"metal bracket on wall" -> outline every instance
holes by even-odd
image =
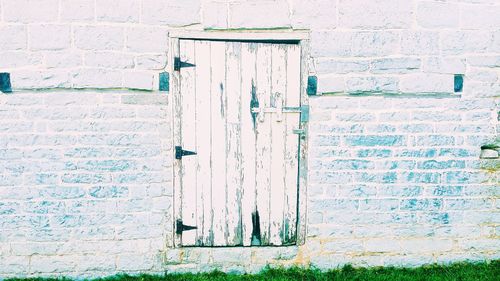
[[[312,96],[318,95],[317,94],[317,76],[308,76],[307,89],[307,95]]]
[[[169,84],[170,80],[169,73],[167,72],[161,72],[159,75],[159,91],[169,92]]]
[[[0,91],[4,93],[11,93],[12,91],[11,83],[10,78],[10,73],[0,73]]]

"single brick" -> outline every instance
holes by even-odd
[[[223,29],[228,27],[228,4],[226,3],[208,2],[204,2],[202,9],[202,23],[205,28],[212,28],[216,29],[218,28]]]
[[[460,13],[461,17],[461,26],[463,29],[494,30],[498,29],[498,26],[500,26],[500,20],[498,15],[500,14],[500,6],[496,5],[479,5],[476,4],[472,5],[465,5],[461,8],[464,10]]]
[[[65,0],[61,2],[61,21],[80,21],[84,22],[93,21],[95,17],[94,10],[95,12],[95,0]]]
[[[399,49],[400,43],[400,34],[396,32],[392,31],[384,31],[364,32],[355,32],[352,37],[352,55],[355,56],[367,57],[374,56],[384,56],[394,54],[395,50]]]
[[[347,145],[356,146],[401,146],[405,145],[406,141],[405,137],[400,135],[396,136],[386,135],[388,136],[374,136],[376,135],[371,136],[367,135],[368,136],[348,136],[344,138]]]
[[[0,27],[0,50],[4,51],[17,50],[25,50],[27,46],[27,36],[26,27],[21,25],[6,25]]]
[[[340,0],[338,8],[339,14],[339,27],[359,29],[381,29],[388,28],[392,29],[403,28],[408,28],[412,25],[413,11],[413,6],[411,2],[395,0],[375,0],[367,2],[362,0]]]
[[[140,0],[96,0],[96,17],[98,21],[113,22],[128,22],[135,23],[139,22],[140,12],[141,11],[140,6],[141,5]]]
[[[75,47],[80,49],[87,50],[122,50],[124,46],[124,31],[122,27],[112,26],[74,26],[74,41]]]
[[[111,70],[99,69],[82,69],[76,70],[73,74],[72,80],[74,88],[122,88],[122,72],[117,70]]]
[[[4,1],[2,9],[3,9],[4,21],[9,22],[26,23],[49,22],[53,22],[57,21],[58,17],[58,10],[59,0],[17,0],[15,1]]]
[[[35,50],[59,50],[66,49],[70,48],[71,44],[71,33],[70,26],[66,25],[29,25],[30,49]]]
[[[436,2],[423,1],[418,3],[417,10],[417,23],[421,26],[425,28],[449,28],[458,27],[459,17],[459,5],[454,3]]]
[[[401,52],[406,55],[435,55],[439,54],[439,33],[432,31],[404,31],[401,35]]]
[[[143,53],[165,53],[168,49],[168,34],[167,30],[163,28],[147,27],[134,27],[126,29],[127,35],[126,46],[127,50],[134,52]]]
[[[250,2],[241,2],[231,3],[229,6],[229,28],[265,28],[290,27],[289,6],[287,2],[288,1],[278,0],[271,2],[266,1]]]
[[[185,26],[201,22],[200,17],[201,0],[173,0],[169,1],[157,0],[142,0],[142,14],[141,18],[143,23],[149,24],[173,26]]]

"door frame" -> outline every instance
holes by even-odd
[[[181,141],[181,133],[177,132],[175,116],[175,111],[180,109],[173,108],[175,104],[180,104],[177,99],[180,97],[180,71],[174,71],[174,58],[180,55],[180,39],[223,41],[261,42],[272,43],[286,43],[286,42],[298,44],[301,48],[301,55],[300,60],[301,70],[300,99],[301,105],[309,105],[307,90],[307,83],[309,74],[312,68],[310,56],[310,35],[309,31],[276,30],[271,31],[261,30],[221,31],[207,31],[178,30],[169,32],[169,44],[168,65],[167,69],[170,74],[171,79],[170,84],[171,106],[171,130],[172,136],[171,149],[173,164],[172,172],[173,192],[173,211],[171,224],[173,247],[183,247],[181,241],[181,235],[176,234],[176,221],[182,218],[182,211],[180,202],[182,202],[179,173],[180,171],[179,161],[175,160],[174,146]],[[305,131],[305,137],[300,139],[299,167],[297,217],[297,231],[296,246],[305,244],[307,224],[307,193],[308,171],[308,142],[309,122],[301,122],[301,126]]]

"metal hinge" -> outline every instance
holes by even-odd
[[[187,231],[196,229],[198,228],[194,226],[184,225],[182,220],[178,219],[176,222],[176,234],[180,235],[184,232],[182,231]]]
[[[181,146],[175,146],[175,159],[182,159],[183,155],[184,156],[196,155],[198,153],[191,151],[183,150]]]
[[[196,65],[190,63],[181,61],[180,57],[174,57],[174,70],[177,71],[181,71],[179,70],[183,67],[193,67]]]

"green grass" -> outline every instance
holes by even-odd
[[[447,266],[439,266],[435,265],[416,268],[395,268],[391,267],[369,268],[354,268],[350,266],[346,266],[341,269],[322,272],[318,270],[312,269],[290,268],[292,269],[266,269],[259,274],[251,275],[241,275],[227,274],[220,272],[216,272],[201,274],[170,274],[163,276],[142,275],[136,276],[120,275],[99,279],[95,279],[95,281],[186,281],[190,280],[197,281],[220,281],[224,280],[231,281],[249,280],[264,281],[282,281],[286,280],[323,281],[386,281],[390,280],[403,281],[440,281],[444,280],[449,281],[500,281],[500,260],[487,263],[458,263]],[[39,281],[70,280],[68,279],[48,279],[34,278],[32,279],[6,279],[10,281]]]

